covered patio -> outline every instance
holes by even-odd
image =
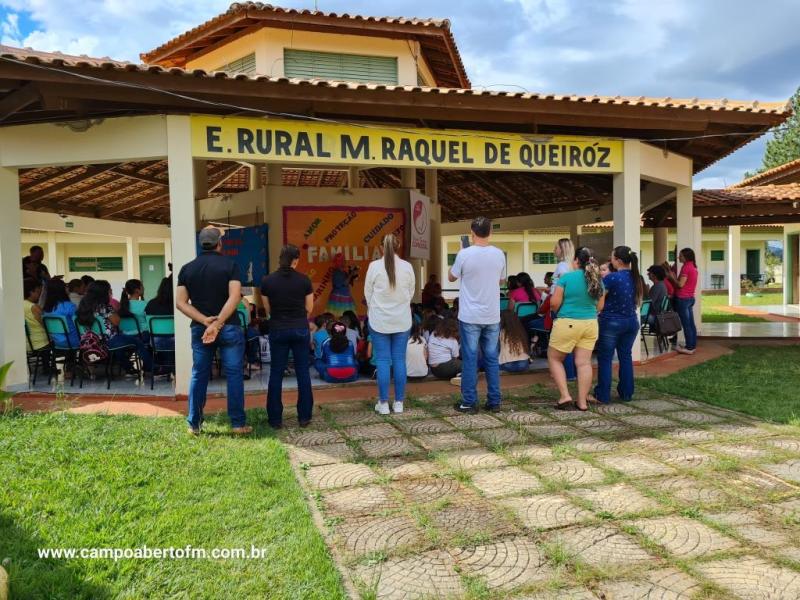
[[[408,190],[422,190],[431,200],[431,258],[413,261],[420,281],[426,273],[441,273],[446,260],[440,244],[441,234],[480,213],[492,217],[499,227],[520,226],[578,225],[614,219],[613,243],[639,248],[640,220],[674,198],[671,215],[681,246],[695,246],[701,217],[694,210],[691,176],[786,119],[785,104],[619,97],[585,97],[297,80],[190,70],[3,48],[0,58],[1,180],[5,219],[0,226],[0,257],[2,268],[2,361],[15,361],[8,382],[19,389],[27,386],[22,325],[20,262],[20,209],[110,220],[169,224],[174,267],[178,269],[195,256],[195,231],[205,221],[261,220],[277,231],[270,238],[269,255],[274,258],[281,243],[281,208],[288,201],[316,206],[407,206]],[[334,126],[357,134],[372,130],[432,139],[509,143],[535,148],[571,144],[612,148],[609,165],[584,168],[571,164],[452,164],[435,165],[415,157],[388,161],[364,155],[336,162],[324,157],[197,151],[198,122],[224,123],[223,115],[235,115],[252,128],[268,128],[289,118],[313,134]],[[188,321],[176,313],[176,397],[186,394],[190,367]],[[659,250],[666,260],[666,244]]]

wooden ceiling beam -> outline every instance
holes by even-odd
[[[71,176],[55,184],[33,193],[22,195],[20,205],[24,209],[58,192],[60,192],[116,168],[117,164],[110,164],[108,165],[88,165],[82,173]]]
[[[2,122],[19,111],[41,100],[41,95],[35,83],[27,83],[9,94],[0,100],[0,122]]]

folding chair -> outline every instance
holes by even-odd
[[[26,355],[29,372],[33,364],[33,385],[36,385],[39,367],[49,366],[49,346],[35,350],[33,348],[31,340],[29,328],[26,321],[25,325],[26,343]]]
[[[159,316],[147,316],[147,320],[153,361],[153,369],[151,373],[151,390],[154,389],[154,384],[157,367],[170,367],[172,373],[174,373],[175,365],[175,350],[174,341],[175,331],[174,316],[167,315]],[[171,349],[163,347],[170,345],[162,343],[171,339]],[[168,362],[162,362],[162,356],[169,356]]]
[[[252,377],[252,364],[247,359],[247,351],[250,344],[254,342],[257,349],[257,353],[259,365],[261,364],[261,352],[259,335],[253,336],[248,336],[248,327],[249,321],[245,310],[241,309],[237,309],[237,315],[239,319],[239,323],[242,328],[245,341],[244,348],[244,359],[247,363],[248,371],[248,375]]]
[[[75,376],[78,369],[78,357],[80,350],[79,344],[75,346],[71,341],[69,323],[66,316],[60,315],[49,315],[45,314],[43,318],[45,329],[47,333],[51,348],[51,373],[48,377],[48,385],[51,381],[52,377],[52,372],[58,367],[59,359],[63,367],[65,374],[68,367],[72,374],[70,386],[74,386]]]
[[[523,302],[515,304],[514,310],[517,316],[521,319],[527,317],[536,316],[539,308],[537,303],[533,302]]]

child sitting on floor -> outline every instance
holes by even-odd
[[[330,383],[342,383],[354,381],[358,378],[358,365],[355,354],[355,349],[347,338],[347,326],[339,320],[330,326],[330,338],[322,342],[322,357],[316,361],[316,367],[322,379]]]

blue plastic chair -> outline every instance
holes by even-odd
[[[175,347],[174,343],[175,329],[174,316],[168,315],[149,315],[146,317],[150,338],[150,345],[152,353],[153,363],[153,369],[151,373],[151,390],[154,389],[154,384],[157,367],[170,367],[174,374],[175,364]],[[171,339],[171,348],[165,348],[169,343],[165,344],[159,342],[169,342]],[[168,361],[164,362],[161,360],[163,356],[169,356]]]
[[[52,372],[57,366],[60,358],[65,372],[70,366],[72,374],[70,386],[74,386],[75,377],[77,369],[77,361],[80,349],[79,345],[73,345],[70,334],[69,322],[66,316],[61,315],[45,314],[43,317],[44,326],[50,342],[52,356],[51,360]],[[48,385],[51,381],[52,375],[48,375]]]

